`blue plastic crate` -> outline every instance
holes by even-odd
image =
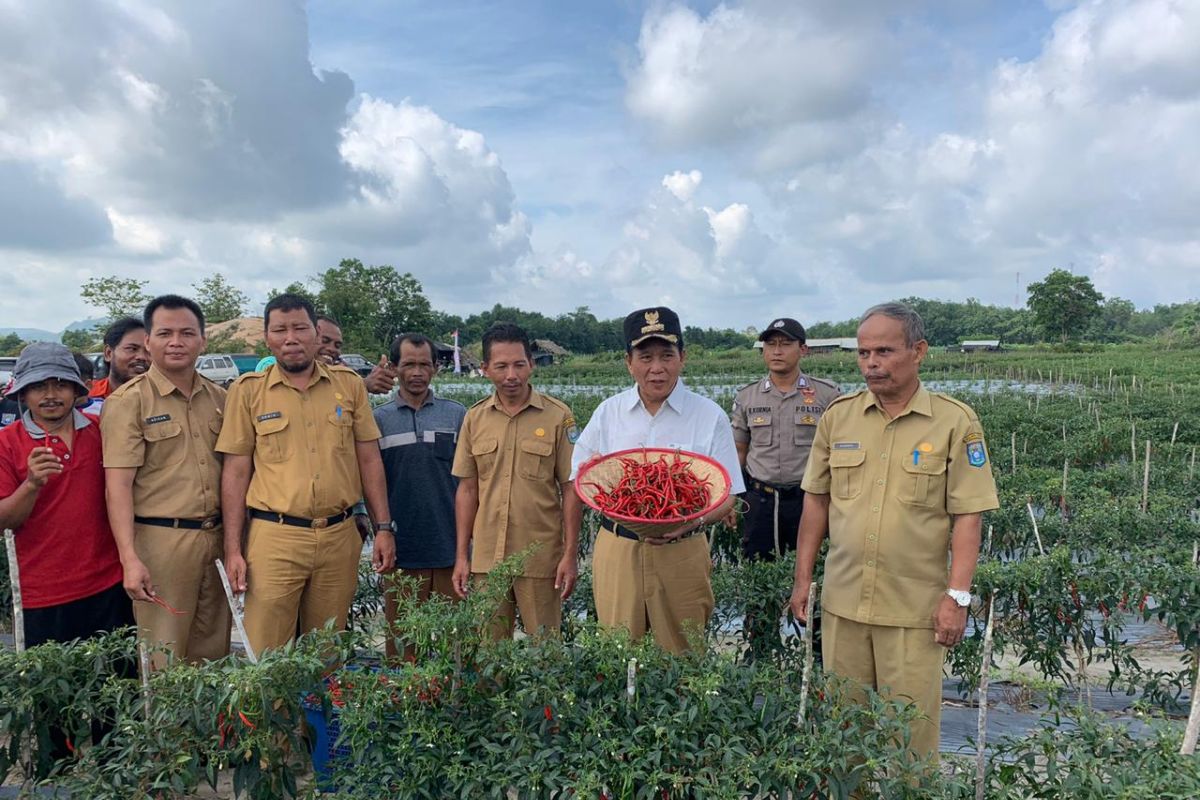
[[[311,759],[314,776],[318,786],[323,791],[332,791],[336,789],[331,779],[338,760],[347,758],[352,754],[348,745],[337,745],[340,729],[339,708],[331,707],[328,721],[319,700],[314,703],[306,698],[302,703],[311,736]]]

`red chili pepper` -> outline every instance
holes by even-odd
[[[74,746],[70,738],[66,738],[65,743],[67,749],[72,756],[74,756],[76,751]]]
[[[546,705],[544,708],[544,716],[547,721],[553,720],[553,711],[551,705]]]
[[[155,594],[150,596],[152,602],[160,606],[173,615],[182,615],[186,613],[173,607],[160,597],[159,595]]]
[[[252,730],[256,730],[256,725],[246,716],[244,712],[240,711],[239,710],[238,715],[240,719],[244,725]]]
[[[592,499],[601,510],[614,515],[652,520],[666,520],[681,519],[701,511],[708,505],[711,487],[709,481],[698,478],[690,469],[688,463],[677,456],[673,458],[646,462],[630,457],[620,458],[623,473],[611,489],[605,490],[594,482],[585,485],[596,490]]]

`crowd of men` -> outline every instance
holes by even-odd
[[[108,377],[94,384],[62,345],[34,342],[20,353],[7,399],[17,409],[12,423],[0,430],[0,526],[14,530],[28,644],[76,638],[136,622],[140,637],[181,660],[199,662],[229,653],[232,616],[214,563],[223,560],[233,591],[243,592],[246,641],[256,652],[283,645],[300,632],[347,621],[365,540],[371,539],[371,565],[390,588],[384,615],[394,621],[398,590],[462,599],[506,557],[526,552],[523,568],[489,626],[492,637],[512,637],[518,618],[527,635],[554,636],[577,577],[582,506],[572,483],[590,461],[630,447],[663,447],[706,455],[729,473],[729,497],[693,521],[660,536],[640,535],[611,519],[602,519],[591,562],[596,613],[602,626],[623,628],[676,653],[694,647],[714,607],[707,524],[737,522],[736,497],[744,498],[742,550],[746,558],[773,559],[798,546],[791,611],[803,624],[819,545],[830,538],[821,599],[825,669],[915,702],[926,717],[913,731],[912,750],[929,756],[937,753],[942,659],[963,637],[984,512],[999,506],[981,427],[970,406],[922,386],[918,371],[927,349],[921,317],[904,305],[886,304],[865,311],[858,332],[858,361],[867,388],[843,396],[835,383],[802,373],[806,331],[794,318],[775,319],[759,335],[767,373],[738,391],[731,415],[685,385],[683,324],[669,307],[640,308],[624,319],[625,361],[634,385],[602,402],[581,430],[568,405],[533,388],[530,338],[516,325],[499,323],[484,333],[482,366],[495,391],[469,408],[435,394],[436,346],[425,334],[401,333],[367,379],[340,364],[341,328],[302,297],[283,293],[264,308],[265,339],[274,361],[240,377],[226,392],[194,369],[206,345],[204,313],[193,300],[171,294],[152,299],[141,318],[113,322],[103,340]],[[373,410],[367,393],[393,392],[395,398]],[[400,655],[389,635],[388,656]]]

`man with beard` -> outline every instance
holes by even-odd
[[[378,443],[380,437],[361,378],[347,367],[325,365],[318,358],[317,316],[310,302],[287,292],[272,299],[265,308],[266,343],[277,359],[266,371],[243,374],[230,389],[216,450],[225,454],[222,475],[225,562],[234,591],[245,591],[245,626],[250,643],[257,652],[286,644],[298,630],[305,633],[333,621],[338,628],[344,627],[357,584],[357,567],[362,544],[351,517],[354,504],[365,495],[376,529],[372,559],[377,574],[392,569],[394,558],[393,524],[388,514],[386,483]],[[242,540],[247,511],[251,519],[244,549]]]
[[[148,303],[144,319],[152,364],[149,371],[123,384],[108,398],[102,422],[108,514],[124,568],[124,588],[132,600],[141,635],[156,646],[166,646],[180,659],[193,662],[224,657],[229,652],[231,616],[214,562],[223,555],[220,510],[220,456],[214,451],[227,392],[197,372],[194,364],[206,345],[203,310],[191,299],[166,294]]]
[[[437,371],[434,343],[417,332],[400,335],[392,345],[389,360],[400,378],[395,400],[375,409],[374,415],[383,435],[380,444],[387,481],[391,517],[396,523],[396,574],[417,579],[417,598],[424,602],[433,592],[450,598],[456,597],[451,578],[456,554],[455,497],[458,481],[450,474],[457,438],[466,410],[462,404],[436,396],[430,383]],[[389,624],[395,622],[397,602],[394,590],[385,592],[385,616]],[[395,638],[387,636],[387,655],[393,659],[396,654]]]
[[[107,377],[93,383],[88,395],[102,401],[123,384],[133,377],[144,373],[149,369],[150,361],[145,342],[146,334],[143,321],[133,317],[124,317],[115,321],[106,329],[103,339],[104,346],[103,351],[104,359],[108,367]],[[91,408],[99,414],[100,404],[94,404]]]
[[[327,365],[341,364],[341,356],[344,342],[340,324],[330,316],[318,314],[316,326],[318,341],[318,358]]]

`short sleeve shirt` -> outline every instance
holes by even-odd
[[[363,497],[355,443],[377,441],[381,435],[372,413],[363,380],[349,368],[318,363],[304,390],[292,387],[276,364],[264,372],[241,375],[228,392],[222,429],[215,449],[224,454],[252,455],[254,469],[247,494],[248,507],[312,519],[332,515],[348,509]]]
[[[998,509],[998,498],[980,421],[969,406],[945,395],[928,391],[921,385],[902,414],[890,419],[872,393],[865,390],[833,402],[819,423],[802,486],[807,493],[829,494],[829,542],[821,604],[830,613],[868,624],[922,628],[932,628],[932,616],[947,586],[952,516]]]
[[[100,426],[95,418],[76,411],[74,436],[70,449],[58,435],[46,435],[32,420],[29,413],[0,431],[0,497],[10,497],[28,477],[28,456],[35,447],[51,447],[63,462],[63,472],[52,476],[39,491],[30,515],[14,532],[23,603],[26,608],[48,608],[89,597],[122,582],[123,572],[107,517]]]
[[[413,408],[399,397],[374,410],[374,415],[382,434],[380,445],[387,484],[389,509],[396,526],[396,566],[405,569],[427,569],[453,566],[456,554],[455,499],[457,480],[451,473],[457,439],[466,411],[460,403],[435,396],[431,390],[421,408]]]
[[[479,505],[473,529],[472,572],[485,573],[505,557],[521,552],[535,542],[541,544],[526,561],[524,576],[541,578],[554,577],[563,553],[562,485],[570,481],[574,419],[569,406],[533,389],[526,405],[511,418],[493,394],[468,408],[459,436],[452,471],[457,478],[477,478],[479,483]]]
[[[220,508],[220,480],[221,458],[214,450],[221,428],[226,391],[197,373],[189,396],[185,395],[153,364],[149,371],[126,382],[106,399],[101,421],[104,444],[104,465],[109,468],[136,468],[132,490],[135,515],[189,519],[204,519],[217,514]]]
[[[750,476],[776,486],[798,485],[802,479],[818,422],[828,406],[841,393],[837,385],[831,382],[801,374],[793,388],[786,392],[780,391],[768,377],[742,388],[735,397],[731,415],[735,442],[748,443],[746,469]]]

